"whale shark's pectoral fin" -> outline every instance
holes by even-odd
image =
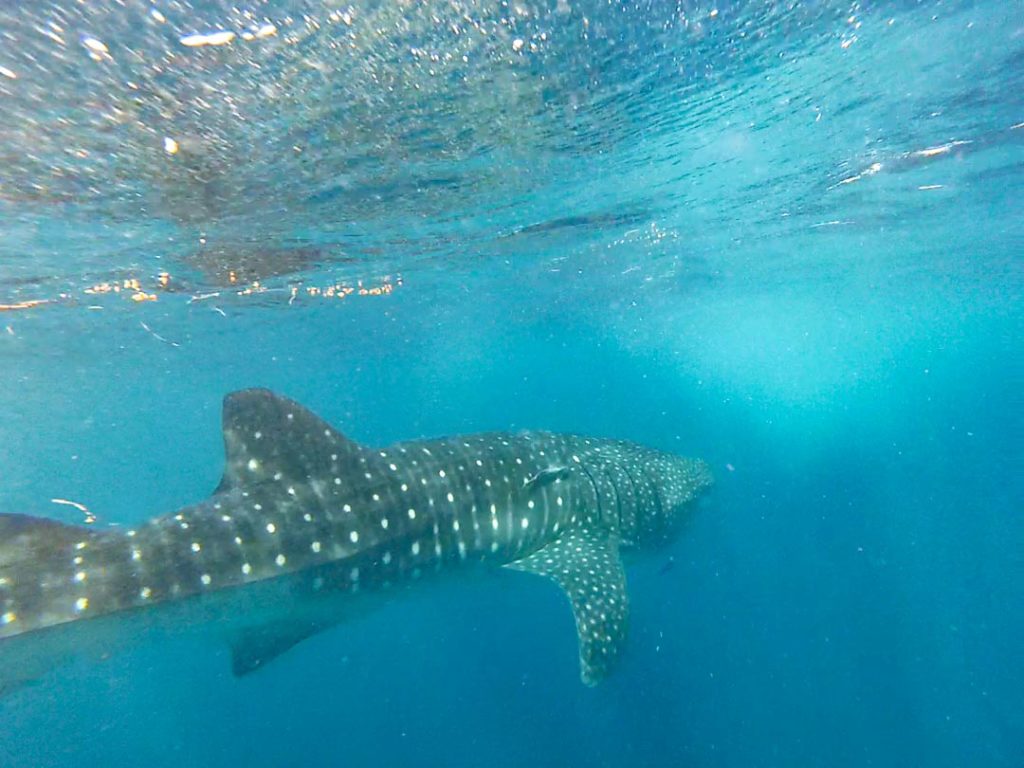
[[[302,479],[327,475],[338,477],[356,471],[360,459],[365,460],[363,449],[300,404],[265,389],[247,389],[234,392],[225,397],[223,407],[223,430],[226,458],[224,475],[217,492],[274,479]]]
[[[234,675],[240,677],[255,671],[310,637],[333,626],[335,622],[313,621],[278,621],[263,625],[252,627],[234,636],[230,642],[232,662],[232,671]]]
[[[595,685],[607,675],[624,646],[628,620],[628,603],[624,571],[618,550],[618,540],[606,533],[580,530],[574,530],[527,557],[506,565],[506,567],[546,576],[559,584],[569,598],[573,610],[578,634],[581,678],[586,685]]]

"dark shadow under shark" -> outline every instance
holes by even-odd
[[[400,443],[379,450],[353,443],[299,404],[266,390],[250,389],[227,395],[222,418],[227,462],[222,482],[206,501],[151,519],[132,530],[86,528],[23,515],[0,515],[0,692],[13,689],[81,653],[104,655],[144,630],[160,627],[172,633],[202,628],[222,634],[231,645],[233,671],[240,675],[258,668],[299,642],[352,616],[384,591],[447,573],[471,573],[497,566],[543,575],[559,585],[570,601],[577,627],[582,681],[593,686],[607,675],[622,650],[627,628],[628,600],[620,550],[665,542],[676,533],[712,480],[706,464],[626,442],[540,432],[493,433]]]

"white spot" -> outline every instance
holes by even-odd
[[[84,571],[80,571],[75,574],[74,578],[74,582],[81,583],[87,580],[87,573]]]
[[[296,495],[296,491],[295,491],[294,487],[290,486],[287,489],[287,493],[292,496]]]
[[[283,567],[286,563],[286,557],[282,554],[278,554],[275,559],[276,566]]]
[[[152,591],[150,587],[144,587],[139,591],[140,598],[144,599],[148,599],[152,596]]]
[[[201,551],[201,546],[199,542],[193,542],[191,545],[191,550],[195,553],[197,553]]]
[[[403,492],[407,492],[408,490],[408,486],[406,483],[402,483],[400,487]]]
[[[483,464],[482,460],[478,459],[475,462],[475,463],[478,467],[482,467],[484,465]]]
[[[490,512],[493,516],[497,512],[496,505],[492,503],[490,506]]]
[[[496,531],[497,531],[499,527],[499,523],[497,519],[498,518],[492,518],[491,522],[492,528]]]
[[[236,536],[234,540],[237,546],[242,544],[242,540],[241,537]]]
[[[452,526],[453,530],[457,532],[460,530],[460,524],[459,520],[454,520]]]
[[[393,463],[389,464],[390,471],[397,471],[397,465]]]
[[[311,543],[311,550],[315,553],[319,553],[321,550],[321,544],[318,540]]]
[[[359,537],[358,531],[352,530],[349,535],[350,541],[357,544]]]
[[[75,546],[76,550],[82,550],[86,548],[87,546],[87,542],[82,541],[77,543],[76,544]]]
[[[251,574],[252,570],[250,563],[244,563],[241,569],[243,574],[247,575]]]
[[[89,604],[88,598],[83,597],[76,600],[74,605],[76,612],[81,612],[87,609]]]
[[[135,536],[137,532],[134,530],[130,530],[126,533],[129,537],[133,537]]]
[[[268,533],[273,534],[276,532],[276,527],[274,523],[267,523],[266,525],[266,529]]]
[[[15,613],[9,611],[0,616],[0,621],[3,625],[7,625],[12,623],[18,619]]]
[[[529,524],[529,519],[525,517],[521,519],[521,526],[524,530],[528,528]]]
[[[371,480],[372,478],[372,474],[368,472],[364,473],[365,480]]]
[[[560,495],[556,499],[556,503],[559,507],[563,505],[563,499]]]
[[[445,478],[446,476],[446,474],[444,470],[442,468],[438,473],[440,478]]]
[[[230,515],[229,515],[224,514],[221,518],[223,522],[230,522],[232,519]],[[253,506],[257,511],[261,509],[261,505],[257,504]]]
[[[414,556],[419,554],[420,550],[420,545],[418,541],[412,543],[411,547],[411,551]]]
[[[306,513],[303,515],[303,519],[307,522],[312,522],[313,518],[311,514],[310,513]]]
[[[200,578],[201,581],[204,586],[208,586],[211,584],[212,580],[211,576],[208,574],[202,574]]]
[[[529,507],[527,508],[533,509],[535,505],[534,501],[533,500],[529,500],[527,506]]]
[[[392,556],[390,552],[385,552],[382,556],[382,563],[387,566],[391,562]]]
[[[345,513],[349,513],[352,511],[351,506],[352,505],[345,503],[342,508]]]
[[[451,503],[455,502],[454,501],[454,495],[450,492],[448,493],[447,494],[447,500]]]
[[[248,462],[247,466],[250,471],[255,472],[259,469],[259,462],[255,458],[251,458]]]
[[[375,502],[379,502],[380,498],[379,494],[375,493],[373,495],[372,493],[372,498]]]
[[[415,509],[411,508],[409,508],[407,513],[410,520],[411,520],[415,519],[416,515],[416,513]]]
[[[332,480],[336,486],[341,486],[342,482],[340,477],[336,477]]]
[[[262,438],[262,434],[259,430],[254,433],[254,437],[257,441],[258,440]]]
[[[381,526],[383,529],[387,529],[389,524],[389,520],[385,517],[381,519]]]

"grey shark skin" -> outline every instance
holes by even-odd
[[[347,618],[373,594],[442,573],[497,565],[542,575],[557,583],[568,597],[576,620],[582,681],[592,686],[605,677],[621,652],[626,633],[628,602],[620,549],[642,547],[672,538],[712,479],[706,464],[624,442],[539,432],[486,434],[401,443],[379,450],[353,443],[302,406],[267,390],[251,389],[227,395],[222,418],[227,462],[221,486],[206,501],[151,519],[133,530],[84,528],[21,515],[0,515],[0,690],[12,689],[86,649],[102,654],[141,628],[162,624],[173,632],[201,623],[223,635],[231,645],[234,673],[248,673],[308,637]]]

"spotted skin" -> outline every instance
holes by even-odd
[[[706,464],[622,442],[540,432],[494,433],[401,443],[377,450],[350,441],[302,406],[266,390],[252,389],[229,394],[224,405],[225,474],[219,488],[205,501],[152,519],[132,530],[97,530],[15,515],[0,515],[0,677],[9,640],[75,624],[224,595],[236,598],[259,586],[274,594],[272,611],[254,615],[250,625],[234,616],[230,637],[236,674],[251,671],[306,637],[342,619],[346,597],[377,592],[445,572],[491,564],[534,573],[555,581],[569,597],[578,629],[582,680],[593,685],[606,676],[620,653],[626,635],[628,601],[619,551],[667,540],[678,530],[696,499],[712,482]]]

